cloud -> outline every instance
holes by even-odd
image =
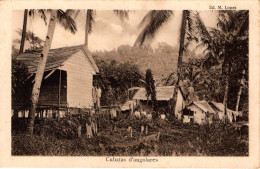
[[[123,29],[121,25],[113,23],[114,22],[110,22],[101,18],[96,18],[95,22],[93,26],[93,33],[106,33],[119,34],[121,33]]]
[[[141,30],[138,26],[147,11],[131,11],[129,14],[129,19],[122,22],[112,11],[104,10],[98,10],[95,17],[96,21],[93,26],[93,32],[89,36],[89,49],[93,51],[94,50],[110,50],[118,47],[123,44],[133,45],[137,37]],[[78,31],[76,34],[72,34],[68,31],[64,30],[58,23],[55,31],[53,41],[52,48],[54,48],[84,44],[85,32],[85,22],[86,16],[83,10],[78,17],[76,21],[78,27]],[[179,33],[181,18],[181,11],[176,11],[174,16],[171,21],[164,25],[155,37],[152,43],[152,46],[156,45],[159,42],[165,42],[170,45],[175,46],[178,42]],[[32,21],[28,22],[28,29],[34,32],[38,37],[45,38],[47,31],[47,27],[44,23],[39,17],[35,17]],[[12,39],[20,39],[21,37],[17,35],[16,30],[18,29],[22,29],[23,21],[23,10],[13,11],[13,34]],[[202,11],[201,16],[204,21],[206,26],[214,27],[216,24],[216,13],[206,11]],[[207,15],[208,16],[213,19],[208,19]]]

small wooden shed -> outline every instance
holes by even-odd
[[[225,116],[224,112],[225,106],[224,107],[223,103],[216,102],[214,101],[210,101],[209,103],[212,108],[214,109],[217,114],[219,120],[224,120]],[[236,112],[232,110],[227,108],[227,119],[228,119],[230,123],[234,121],[236,121],[236,117],[238,116],[238,112],[237,114]]]
[[[175,86],[159,86],[161,87],[156,87],[156,98],[158,105],[159,110],[164,110],[164,113],[170,113],[170,110],[172,110],[171,114],[172,113],[174,113],[173,110],[171,108],[171,101],[173,98],[174,94],[174,90]],[[147,99],[146,92],[145,88],[140,88],[136,93],[133,98],[133,100],[136,100],[139,104],[143,110],[148,111],[148,112],[151,111],[151,104],[149,104],[149,102],[151,99],[149,96],[148,101],[148,106],[147,103]],[[185,107],[184,96],[182,91],[181,88],[179,88],[177,94],[177,99],[176,103],[175,112],[179,112],[180,111]]]
[[[96,106],[100,105],[101,89],[97,82],[100,79],[99,70],[91,54],[82,44],[78,46],[74,46],[55,49],[51,49],[49,53],[41,88],[38,105],[39,108],[47,109],[54,108],[92,108]],[[23,53],[18,56],[17,59],[26,65],[31,76],[31,77],[27,80],[31,82],[31,88],[34,81],[34,77],[36,72],[40,56],[41,57],[39,52],[30,52],[28,53]],[[29,103],[30,98],[20,97],[16,98],[12,97],[12,108],[14,109],[23,107],[24,109],[29,108]]]
[[[186,108],[194,112],[193,115],[193,119],[194,123],[201,124],[206,124],[207,122],[211,123],[212,121],[213,115],[214,117],[215,112],[208,103],[207,101],[197,101],[199,102],[194,102],[187,106]]]

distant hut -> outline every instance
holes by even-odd
[[[99,70],[95,62],[90,53],[84,46],[80,45],[81,46],[76,46],[60,48],[56,49],[51,49],[48,55],[48,59],[46,65],[42,83],[41,88],[38,105],[38,110],[44,111],[43,116],[51,116],[55,110],[58,112],[64,112],[60,110],[62,110],[70,108],[75,109],[84,108],[89,109],[95,106],[100,106],[101,87],[98,82],[100,79]],[[23,53],[18,56],[17,59],[26,65],[31,76],[28,80],[30,83],[30,94],[34,80],[34,79],[37,68],[37,66],[41,56],[41,52],[29,52],[27,53]],[[30,107],[30,96],[24,97],[21,94],[21,97],[12,97],[12,108],[14,112],[23,109],[23,111],[28,111]]]
[[[194,102],[187,106],[187,110],[188,109],[192,111],[193,111],[193,119],[194,123],[201,124],[203,124],[212,123],[212,122],[215,112],[208,103],[207,101],[197,101],[199,102]]]
[[[158,109],[162,111],[159,113],[166,113],[164,114],[174,113],[173,109],[171,107],[171,102],[174,97],[174,86],[159,86],[161,87],[156,87],[156,97]],[[136,93],[133,98],[133,100],[135,100],[142,110],[146,111],[147,112],[152,112],[151,99],[149,96],[148,101],[148,105],[147,103],[147,99],[146,92],[145,88],[140,88]],[[183,93],[181,89],[181,88],[178,89],[176,107],[175,112],[180,112],[185,106]]]
[[[223,103],[213,102],[215,101],[210,101],[209,104],[216,112],[218,116],[219,121],[220,120],[224,120],[224,111],[225,107],[224,107]],[[236,118],[238,115],[236,112],[230,109],[227,109],[227,118],[229,122],[237,121],[236,120]]]

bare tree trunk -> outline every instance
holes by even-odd
[[[32,135],[33,133],[35,116],[37,105],[39,98],[40,90],[45,67],[47,61],[48,55],[51,45],[54,33],[56,23],[57,19],[56,20],[57,15],[57,11],[56,10],[52,10],[51,14],[45,43],[41,54],[41,58],[39,60],[37,70],[35,77],[35,82],[33,86],[31,100],[31,106],[29,116],[29,121],[28,125],[27,132]]]
[[[242,72],[242,77],[240,83],[240,87],[239,88],[237,100],[236,105],[236,112],[238,112],[240,99],[242,91],[244,79],[245,71],[244,69]]]
[[[88,40],[89,26],[90,20],[91,10],[88,9],[87,11],[86,18],[85,33],[85,46],[88,50]]]
[[[19,54],[23,53],[24,49],[25,38],[26,36],[27,23],[27,19],[28,9],[25,9],[24,12],[24,18],[23,27],[21,41],[20,47]]]
[[[179,54],[178,58],[177,73],[177,80],[174,90],[174,96],[176,99],[177,102],[177,95],[178,91],[177,93],[179,86],[180,76],[182,64],[182,58],[184,50],[184,43],[186,30],[187,20],[187,11],[185,10],[183,10],[182,15],[182,19],[181,32],[180,37]],[[174,116],[178,113],[176,112],[173,113],[174,117],[176,117]],[[177,106],[175,102],[175,107]]]
[[[225,89],[223,101],[223,105],[226,107],[228,97],[229,85],[228,78],[229,80],[228,75],[226,75],[225,82]]]
[[[231,63],[229,60],[228,67],[228,71],[225,78],[225,90],[223,102],[224,108],[224,118],[228,117],[227,116],[227,104],[228,100],[229,86],[229,76],[231,72]],[[225,122],[227,119],[224,119]]]

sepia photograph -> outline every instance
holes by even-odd
[[[126,160],[119,158],[124,156],[155,157],[177,156],[188,157],[194,156],[213,157],[249,157],[249,151],[249,108],[249,20],[250,14],[249,10],[231,10],[223,5],[223,10],[133,10],[67,9],[34,9],[12,10],[12,26],[11,34],[12,38],[11,69],[11,156],[105,156],[107,161],[115,161]]]

